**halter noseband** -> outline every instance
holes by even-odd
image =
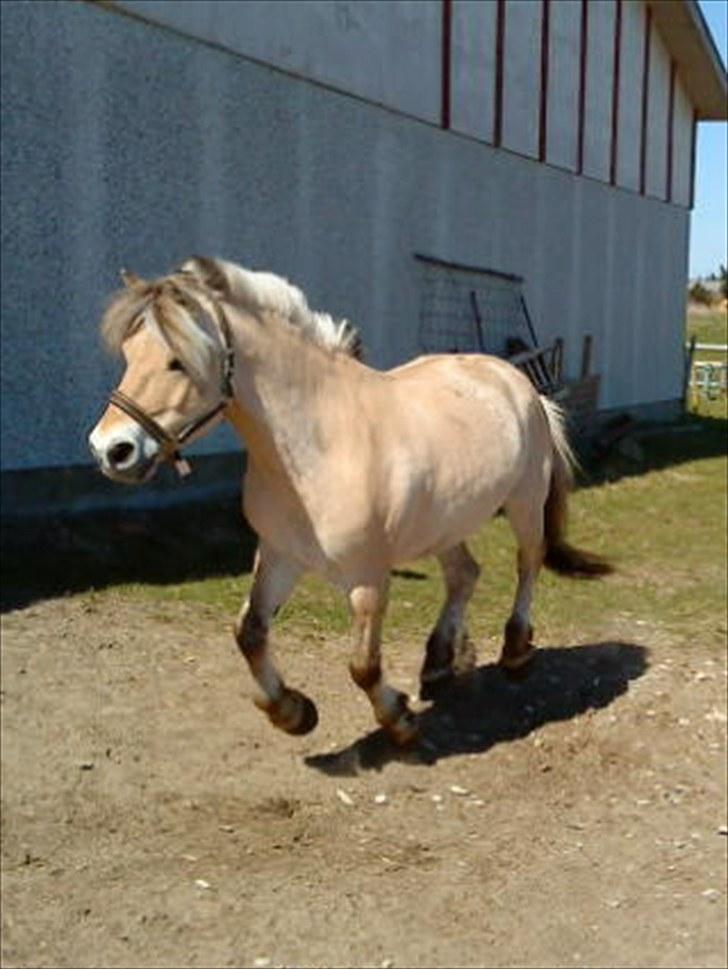
[[[220,390],[223,398],[217,406],[185,426],[179,434],[170,433],[148,414],[132,399],[117,389],[113,390],[109,397],[110,403],[125,413],[134,420],[152,437],[160,444],[164,460],[172,462],[180,476],[184,477],[191,473],[190,465],[180,452],[181,448],[190,437],[224,411],[234,396],[232,382],[234,363],[234,355],[229,324],[223,312],[217,304],[213,303],[217,323],[224,350],[223,369],[221,377]]]

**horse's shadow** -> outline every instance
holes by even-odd
[[[355,775],[368,770],[381,770],[392,761],[430,765],[445,757],[461,754],[483,753],[496,744],[523,737],[547,723],[570,719],[589,710],[604,707],[628,690],[630,682],[644,674],[648,667],[648,650],[642,646],[618,641],[576,646],[540,648],[537,652],[526,677],[519,680],[511,678],[493,663],[485,664],[459,676],[419,717],[419,739],[405,751],[396,747],[381,728],[372,732],[339,751],[306,757],[305,764],[332,776]]]

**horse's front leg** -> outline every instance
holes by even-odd
[[[314,703],[301,692],[286,687],[271,658],[268,641],[269,621],[289,597],[302,570],[299,566],[284,558],[261,542],[256,555],[253,582],[249,596],[242,608],[235,625],[235,638],[261,691],[253,700],[268,716],[273,724],[291,734],[305,734],[314,729],[319,719]]]
[[[349,602],[353,619],[353,650],[349,668],[353,680],[367,695],[372,705],[376,719],[398,745],[404,745],[413,740],[417,732],[415,714],[408,708],[405,694],[394,689],[385,682],[381,666],[381,629],[387,602],[388,576],[377,583],[357,585],[349,591]]]

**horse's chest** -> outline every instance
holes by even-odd
[[[312,519],[299,495],[290,488],[282,486],[281,482],[253,474],[247,476],[243,492],[243,508],[247,520],[260,538],[292,559],[312,569],[319,568],[323,557]]]

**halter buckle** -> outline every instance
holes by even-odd
[[[174,467],[180,477],[184,478],[191,474],[192,468],[188,461],[178,452],[173,457]]]

